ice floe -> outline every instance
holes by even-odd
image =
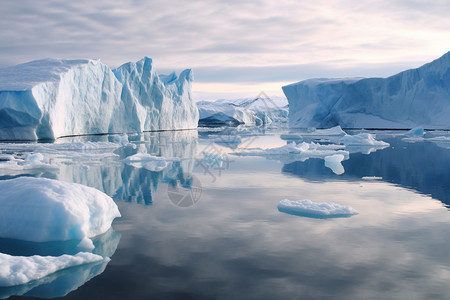
[[[346,206],[331,202],[329,203],[317,203],[307,199],[303,200],[294,200],[284,199],[279,202],[278,206],[278,210],[281,212],[300,216],[325,219],[326,218],[349,217],[358,213],[356,210],[349,206]]]

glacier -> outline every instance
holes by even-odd
[[[140,132],[145,131],[187,129],[196,128],[198,123],[198,110],[191,97],[192,70],[182,71],[178,77],[174,72],[170,75],[158,75],[153,65],[152,59],[146,57],[136,62],[127,63],[113,70],[98,60],[78,60],[44,59],[0,69],[0,140],[23,140],[54,139],[65,136],[89,134]]]
[[[294,128],[327,128],[339,125],[343,128],[403,129],[409,129],[420,126],[426,129],[450,129],[450,73],[450,51],[441,57],[416,69],[411,69],[386,78],[354,78],[332,79],[311,79],[281,87],[289,102],[289,127]]]
[[[201,101],[197,102],[199,113],[199,126],[236,126],[240,125],[255,126],[266,126],[287,123],[288,114],[287,99],[283,97],[279,97],[273,96],[269,97],[263,94],[253,98],[225,99],[219,99],[215,101]]]

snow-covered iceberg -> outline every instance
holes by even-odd
[[[343,128],[401,128],[408,129],[419,126],[428,129],[437,128],[446,129],[450,128],[450,56],[450,51],[440,58],[419,68],[408,70],[387,78],[371,78],[363,79],[359,78],[341,79],[311,79],[285,86],[283,90],[289,102],[289,125],[293,128],[306,128],[310,127],[327,128],[339,125]]]
[[[0,181],[0,234],[0,238],[6,238],[38,242],[74,240],[79,240],[83,248],[93,247],[93,243],[89,239],[105,232],[109,229],[114,218],[121,216],[117,206],[109,196],[93,188],[78,184],[42,178],[20,177],[13,179]]]
[[[146,57],[135,63],[128,63],[114,70],[97,60],[71,60],[49,59],[39,60],[15,66],[0,69],[0,140],[22,140],[53,139],[64,136],[87,134],[137,132],[152,130],[166,130],[196,128],[198,121],[198,111],[191,98],[191,83],[193,79],[192,70],[184,70],[178,78],[174,73],[169,76],[158,76],[150,58]]]
[[[278,124],[287,123],[288,112],[287,99],[283,97],[275,97],[259,96],[255,98],[225,99],[220,99],[213,102],[205,101],[197,102],[199,113],[199,126],[229,126],[246,125],[265,126],[273,124]]]
[[[348,217],[358,214],[358,211],[349,206],[346,206],[331,202],[332,203],[317,203],[307,199],[303,200],[294,200],[284,199],[279,202],[278,207],[278,211],[286,213],[301,216],[315,218],[319,218],[323,219],[327,218]]]

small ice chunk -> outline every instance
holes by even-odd
[[[362,177],[362,181],[363,180],[369,181],[382,180],[382,177],[374,176],[366,176]]]
[[[32,164],[41,164],[43,162],[44,158],[44,156],[40,153],[31,153],[27,155],[25,159],[25,163]]]
[[[345,158],[344,155],[340,154],[337,154],[333,155],[327,156],[324,158],[325,162],[325,166],[331,169],[336,175],[340,175],[344,173],[345,172],[342,162]]]
[[[13,256],[6,254],[0,253],[0,287],[4,287],[21,285],[31,281],[39,279],[60,270],[79,265],[103,261],[104,257],[94,254],[85,252],[81,252],[74,255],[48,256],[41,256],[37,255],[31,256]]]
[[[374,136],[372,134],[366,133],[360,133],[356,135],[345,135],[343,139],[343,143],[347,146],[366,146],[385,147],[389,147],[389,143],[383,142],[385,141],[380,141],[376,140]]]
[[[339,126],[335,126],[335,127],[324,129],[315,129],[314,127],[313,131],[304,133],[301,133],[301,135],[314,136],[342,136],[346,135],[346,132],[342,130],[343,129]]]
[[[278,211],[286,213],[301,216],[315,218],[319,218],[323,219],[327,218],[348,217],[359,213],[351,207],[338,204],[332,202],[330,203],[316,203],[306,199],[304,200],[292,200],[284,199],[279,202],[278,207]]]
[[[422,137],[425,133],[425,132],[423,127],[416,127],[414,128],[413,128],[406,133],[405,136],[412,137]]]
[[[0,237],[38,242],[74,240],[82,240],[86,238],[94,237],[105,232],[109,229],[114,218],[121,216],[117,206],[109,196],[98,190],[80,184],[70,183],[42,178],[20,177],[14,179],[0,181]]]

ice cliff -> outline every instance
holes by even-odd
[[[285,86],[283,90],[289,102],[289,123],[291,128],[306,128],[310,127],[327,128],[339,125],[343,128],[411,128],[419,126],[430,129],[450,129],[450,58],[450,51],[440,58],[419,68],[405,71],[387,78],[380,78],[320,79],[311,79]]]
[[[185,70],[178,77],[174,74],[158,76],[150,58],[146,57],[135,63],[127,63],[114,70],[97,60],[72,60],[44,59],[6,68],[0,69],[0,140],[22,140],[53,139],[64,136],[87,134],[183,129],[196,128],[198,121],[198,111],[191,98],[191,84],[193,77],[191,70]]]

